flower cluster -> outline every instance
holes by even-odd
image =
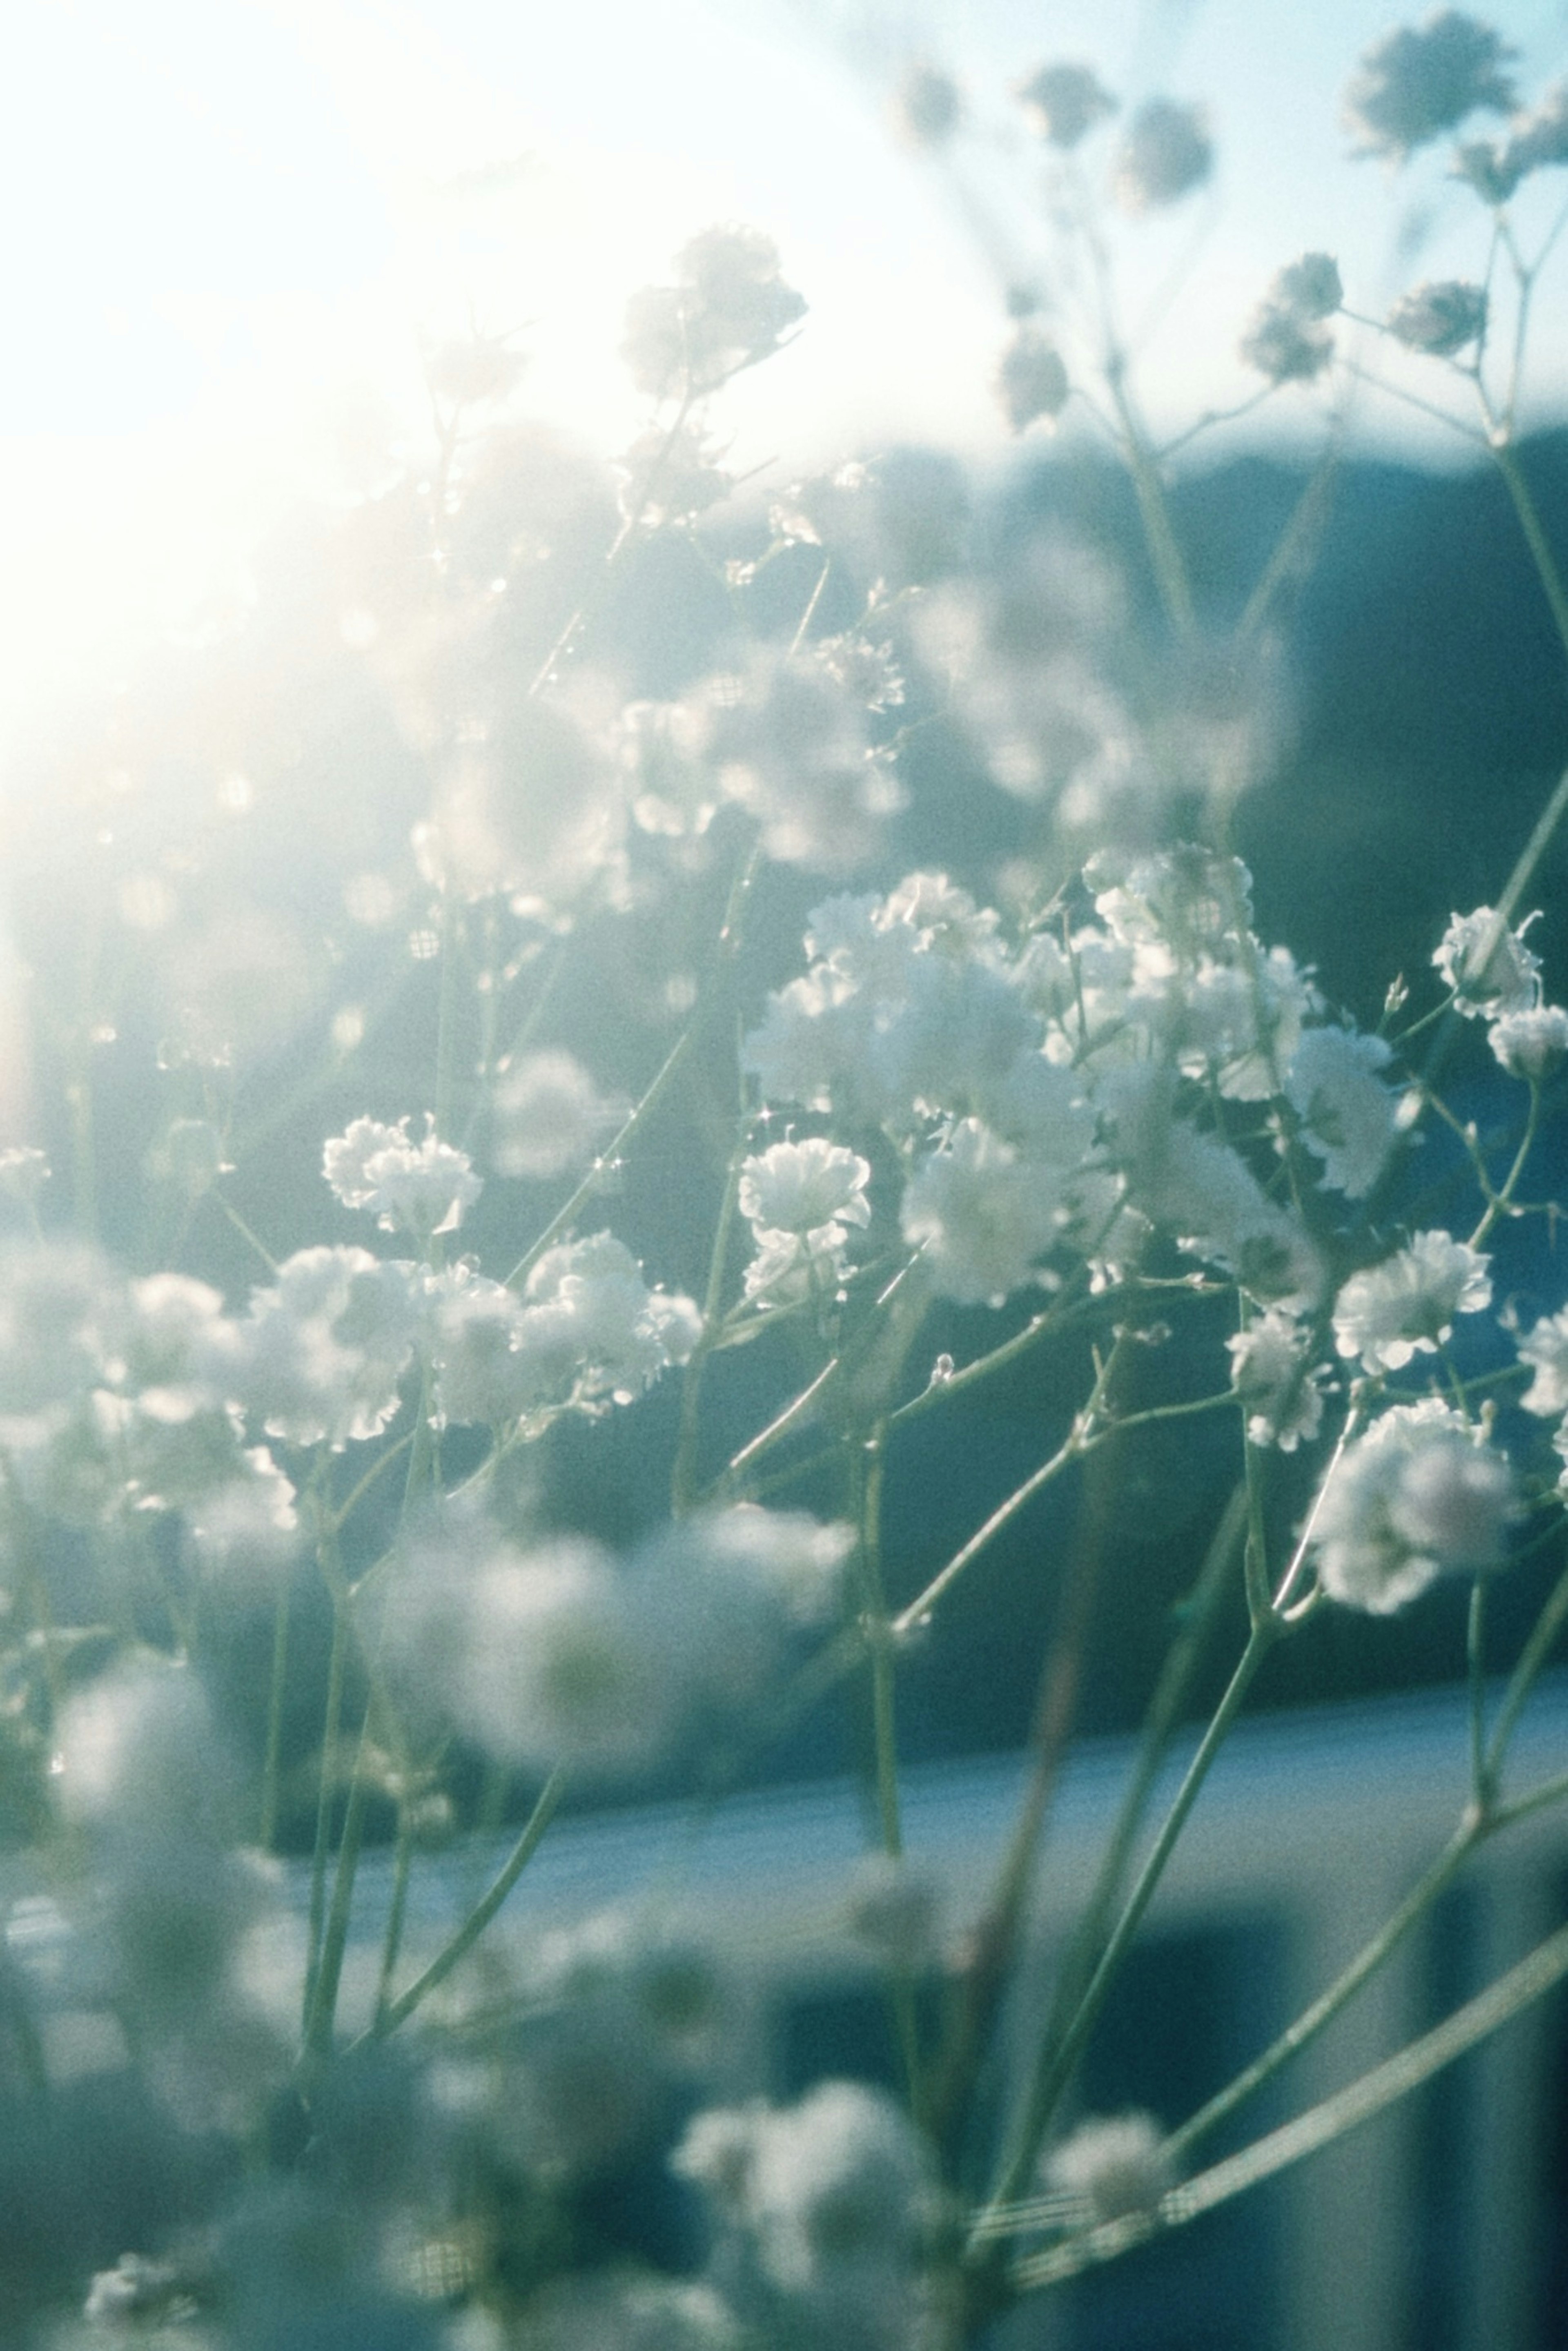
[[[1401,1608],[1446,1572],[1493,1570],[1504,1561],[1506,1531],[1514,1511],[1514,1478],[1505,1459],[1478,1437],[1458,1413],[1437,1398],[1391,1407],[1347,1446],[1319,1501],[1311,1531],[1318,1574],[1323,1591],[1343,1604],[1382,1615]]]
[[[1391,1055],[1382,1041],[1320,1022],[1317,993],[1283,950],[1265,951],[1248,927],[1248,876],[1236,862],[1196,851],[1091,869],[1097,923],[1037,932],[1012,949],[991,915],[938,877],[913,876],[885,900],[834,899],[810,917],[810,969],[775,996],[744,1052],[766,1098],[831,1112],[851,1125],[880,1125],[898,1143],[907,1168],[900,1220],[941,1293],[966,1303],[998,1299],[1043,1275],[1059,1246],[1085,1247],[1116,1228],[1124,1249],[1140,1221],[1239,1276],[1266,1301],[1310,1303],[1322,1285],[1314,1251],[1301,1223],[1265,1195],[1246,1158],[1196,1119],[1183,1085],[1192,1081],[1234,1102],[1278,1102],[1322,1167],[1322,1185],[1359,1199],[1378,1178],[1396,1138],[1399,1102],[1379,1075]]]

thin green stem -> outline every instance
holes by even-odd
[[[1500,1783],[1509,1747],[1523,1708],[1568,1616],[1568,1572],[1565,1568],[1544,1604],[1511,1676],[1495,1721],[1485,1767],[1487,1782],[1494,1789]]]
[[[1523,1134],[1500,1190],[1490,1193],[1488,1206],[1470,1237],[1469,1246],[1473,1249],[1479,1248],[1490,1235],[1498,1219],[1506,1213],[1512,1199],[1537,1133],[1541,1105],[1541,1088],[1533,1079],[1530,1085],[1530,1105]]]
[[[1455,1877],[1485,1833],[1480,1817],[1472,1811],[1391,1916],[1334,1980],[1259,2056],[1173,2134],[1166,2145],[1172,2162],[1179,2165],[1192,2147],[1216,2129],[1318,2036],[1383,1966]]]
[[[374,2013],[374,2029],[380,2028],[391,2004],[392,1985],[402,1939],[413,1848],[412,1807],[406,1800],[400,1805],[393,1869],[393,1879],[378,1980]]]
[[[248,1224],[224,1194],[214,1186],[210,1194],[228,1221],[260,1259],[270,1273],[275,1276],[278,1273],[278,1262],[267,1249]]]
[[[1272,1614],[1254,1627],[1226,1691],[1188,1767],[1180,1788],[1069,2025],[1054,2046],[1043,2045],[988,2204],[988,2211],[1011,2201],[1031,2172],[1043,2138],[1200,1791],[1264,1658],[1285,1628]]]
[[[340,1531],[361,1502],[385,1471],[395,1463],[403,1452],[413,1445],[417,1431],[411,1428],[385,1448],[356,1482],[344,1500],[333,1513],[332,1522],[335,1530]]]
[[[1568,1926],[1544,1939],[1527,1958],[1439,2025],[1351,2085],[1270,2135],[1166,2194],[1153,2210],[1103,2223],[1016,2265],[1011,2281],[1021,2291],[1058,2283],[1129,2251],[1165,2229],[1185,2224],[1324,2147],[1410,2093],[1489,2037],[1568,1976]]]
[[[452,1124],[456,1016],[456,918],[450,891],[444,886],[441,896],[436,1053],[434,1113],[435,1134],[448,1140]]]
[[[572,1225],[581,1208],[598,1188],[606,1165],[613,1165],[630,1144],[643,1122],[663,1095],[692,1048],[695,1032],[695,1019],[685,1026],[655,1075],[610,1144],[506,1278],[507,1287],[517,1288],[561,1234]]]
[[[731,1152],[711,1251],[699,1337],[683,1373],[680,1420],[671,1480],[673,1514],[685,1516],[694,1506],[702,1384],[707,1358],[719,1325],[730,1244],[736,1219],[742,1164],[749,1134],[749,1119],[743,1111],[735,1146]]]
[[[351,1913],[369,1786],[368,1761],[371,1740],[371,1708],[367,1707],[352,1766],[331,1897],[304,2036],[304,2059],[307,2064],[319,2063],[331,2054],[336,2011]]]
[[[894,1644],[887,1616],[881,1553],[881,1512],[885,1468],[885,1426],[880,1425],[862,1447],[858,1466],[859,1508],[858,1559],[862,1586],[872,1698],[875,1798],[882,1848],[890,1861],[901,1860],[904,1851],[899,1788],[895,1711],[895,1673]],[[889,1991],[911,2111],[917,2122],[925,2118],[925,2090],[914,1987],[907,1968],[895,1964],[891,1970]]]
[[[344,1680],[349,1637],[347,1597],[334,1591],[332,1635],[329,1662],[319,1782],[317,1814],[308,1917],[308,1941],[302,2022],[307,2031],[314,2012],[326,1910],[326,1877],[330,1844],[330,1824],[337,1769]]]
[[[291,1595],[291,1583],[287,1574],[280,1583],[275,1603],[274,1631],[257,1843],[263,1852],[269,1852],[275,1841],[277,1813]]]
[[[1468,1709],[1472,1802],[1482,1814],[1489,1809],[1493,1784],[1488,1772],[1486,1756],[1485,1671],[1485,1640],[1486,1578],[1479,1573],[1472,1582],[1467,1625]]]
[[[455,1969],[490,1923],[542,1841],[565,1792],[565,1774],[559,1766],[550,1773],[514,1847],[490,1887],[423,1972],[376,2018],[366,2038],[382,2039],[398,2029]]]
[[[1564,653],[1568,656],[1568,594],[1516,451],[1507,440],[1494,437],[1490,442],[1491,452],[1507,489],[1534,565]]]
[[[1083,1995],[1113,1907],[1123,1889],[1133,1851],[1170,1742],[1230,1582],[1236,1552],[1248,1529],[1248,1493],[1244,1479],[1237,1484],[1222,1513],[1184,1613],[1184,1622],[1169,1650],[1145,1718],[1136,1760],[1090,1894],[1060,1970],[1042,2037],[1042,2046],[1056,2045]]]

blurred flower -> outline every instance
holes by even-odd
[[[805,314],[807,304],[780,277],[779,254],[771,239],[756,229],[732,225],[713,227],[691,241],[675,258],[675,286],[644,289],[629,303],[622,354],[636,388],[660,400],[710,392],[737,371],[768,357]]]
[[[1131,2111],[1119,2116],[1086,2118],[1047,2157],[1043,2169],[1050,2187],[1082,2199],[1093,2224],[1152,2210],[1174,2182],[1174,2170],[1164,2151],[1163,2133],[1152,2115]]]
[[[1322,322],[1333,316],[1343,301],[1343,287],[1336,262],[1326,254],[1312,251],[1278,271],[1240,345],[1241,358],[1276,383],[1313,380],[1332,360],[1334,347]]]
[[[905,72],[894,94],[893,112],[896,128],[908,143],[920,148],[936,148],[946,144],[955,134],[963,118],[963,102],[960,89],[951,75],[926,62],[916,62]]]
[[[276,1285],[254,1290],[248,1320],[241,1326],[236,1395],[271,1435],[297,1446],[326,1443],[336,1450],[379,1435],[398,1407],[400,1381],[412,1358],[415,1328],[415,1306],[409,1266],[382,1263],[359,1249],[319,1247],[297,1252],[279,1268]]]
[[[1521,1361],[1530,1365],[1534,1373],[1533,1382],[1520,1400],[1524,1409],[1548,1418],[1568,1411],[1568,1308],[1556,1315],[1538,1321],[1529,1335],[1519,1342],[1518,1351]]]
[[[1213,170],[1214,151],[1203,110],[1194,105],[1157,98],[1145,103],[1132,119],[1118,157],[1114,182],[1117,199],[1124,210],[1135,214],[1171,205],[1207,181]]]
[[[1387,329],[1394,337],[1412,350],[1437,358],[1451,357],[1483,336],[1488,318],[1488,298],[1484,287],[1466,281],[1428,281],[1401,298],[1388,317]]]
[[[1045,142],[1065,152],[1076,147],[1100,120],[1115,110],[1116,100],[1104,89],[1091,67],[1071,63],[1056,63],[1041,67],[1019,86],[1017,95]]]
[[[1495,1019],[1489,1029],[1489,1043],[1499,1062],[1512,1076],[1537,1082],[1555,1070],[1568,1051],[1568,1010],[1553,1006],[1539,1006],[1527,1009],[1504,1012]]]
[[[558,1048],[528,1054],[506,1068],[497,1081],[492,1102],[495,1135],[493,1155],[497,1170],[504,1176],[538,1180],[557,1176],[588,1161],[600,1139],[623,1122],[628,1105],[621,1099],[601,1095],[589,1071],[570,1053]]]
[[[975,1119],[960,1122],[946,1144],[925,1159],[905,1189],[900,1217],[905,1240],[922,1251],[938,1294],[966,1304],[1000,1304],[1013,1291],[1037,1277],[1040,1260],[1059,1237],[1066,1215],[1064,1171],[1049,1170],[1003,1141]]]
[[[1448,8],[1431,16],[1421,29],[1399,28],[1388,34],[1364,55],[1344,96],[1344,120],[1355,141],[1355,152],[1385,155],[1400,162],[1477,110],[1509,112],[1516,95],[1504,68],[1514,54],[1494,29],[1460,12]]]
[[[1055,420],[1066,404],[1071,388],[1065,365],[1056,347],[1034,327],[1021,324],[1001,358],[996,380],[998,394],[1012,431],[1020,432],[1040,418]]]

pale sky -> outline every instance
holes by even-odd
[[[1479,274],[1485,222],[1432,161],[1402,176],[1345,158],[1338,97],[1355,56],[1392,24],[1422,16],[1374,0],[13,0],[0,111],[0,191],[9,220],[8,366],[0,375],[0,453],[19,487],[8,501],[13,555],[0,613],[14,666],[31,675],[181,599],[225,533],[240,538],[285,480],[331,476],[346,423],[382,401],[413,430],[419,413],[415,329],[521,329],[525,409],[608,452],[626,444],[640,420],[614,359],[623,304],[696,229],[729,217],[767,228],[811,310],[799,342],[727,393],[722,423],[737,461],[790,475],[849,452],[918,437],[999,456],[1007,444],[988,388],[1004,330],[988,242],[1042,269],[1038,155],[1008,98],[1009,83],[1050,55],[1090,61],[1125,102],[1162,93],[1207,104],[1221,160],[1213,190],[1120,235],[1128,319],[1146,323],[1145,400],[1163,430],[1251,388],[1234,357],[1238,331],[1273,269],[1308,246],[1337,253],[1352,302],[1375,312],[1415,277]],[[887,89],[913,57],[950,67],[967,89],[972,128],[955,178],[888,137]],[[1526,92],[1568,70],[1568,0],[1509,0],[1487,13],[1518,47]],[[1568,301],[1542,301],[1531,378],[1538,414],[1568,407]],[[1264,413],[1298,438],[1314,430],[1312,398],[1292,391]],[[1407,434],[1413,413],[1365,402],[1359,429],[1385,440]]]

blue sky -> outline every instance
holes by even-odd
[[[1003,333],[997,281],[972,224],[1049,273],[1038,198],[1039,162],[1008,99],[1009,83],[1049,53],[1088,60],[1129,103],[1158,90],[1207,105],[1221,160],[1210,193],[1120,237],[1128,318],[1145,320],[1145,397],[1162,429],[1249,388],[1234,357],[1238,329],[1272,269],[1309,246],[1335,251],[1359,307],[1376,311],[1414,277],[1473,272],[1481,256],[1476,211],[1434,164],[1400,177],[1345,158],[1338,97],[1355,55],[1403,16],[1385,0],[1056,0],[1049,11],[1021,0],[15,0],[0,120],[0,184],[13,223],[6,298],[14,362],[0,383],[0,447],[31,484],[19,509],[26,591],[0,625],[80,632],[129,596],[170,593],[225,528],[237,534],[284,478],[323,470],[343,419],[384,400],[396,424],[417,415],[416,326],[522,328],[534,411],[607,450],[624,444],[638,419],[613,360],[623,302],[694,230],[727,216],[768,227],[812,309],[800,341],[728,395],[725,422],[740,462],[797,472],[851,447],[927,436],[987,455],[1005,446],[988,382]],[[955,178],[889,140],[887,89],[915,57],[949,66],[968,92],[972,128]],[[1518,47],[1527,91],[1568,69],[1566,0],[1510,0],[1489,15]],[[1568,379],[1568,303],[1542,303],[1531,373],[1539,413],[1560,413]],[[1358,429],[1440,451],[1414,412],[1366,400]],[[1317,430],[1311,399],[1291,392],[1272,412],[1296,438]]]

